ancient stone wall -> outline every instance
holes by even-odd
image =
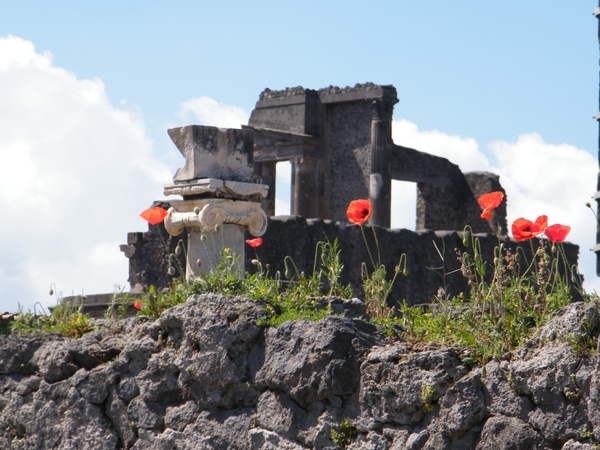
[[[328,218],[335,220],[346,220],[345,213],[350,200],[369,197],[369,176],[371,172],[371,146],[370,133],[372,113],[372,107],[370,102],[359,102],[332,104],[326,106],[327,126],[327,146],[330,152],[330,170],[327,179],[330,195],[330,214]]]
[[[412,231],[404,229],[386,229],[375,227],[382,262],[387,268],[390,279],[401,255],[406,254],[408,275],[398,277],[388,302],[392,306],[405,301],[411,305],[431,302],[440,288],[444,288],[448,295],[468,294],[470,288],[459,270],[460,266],[457,252],[472,252],[472,248],[463,246],[463,233],[455,231]],[[300,270],[311,275],[314,264],[315,250],[319,241],[338,239],[344,268],[341,281],[354,287],[354,295],[362,299],[361,282],[361,264],[365,263],[370,270],[372,269],[368,252],[359,226],[319,219],[306,219],[294,216],[270,217],[267,230],[263,237],[263,244],[259,249],[246,249],[246,268],[250,271],[254,270],[251,260],[257,256],[263,265],[269,264],[271,276],[278,270],[283,276],[285,272],[284,259],[289,256]],[[146,246],[154,245],[149,239],[140,239],[130,260],[130,282],[132,286],[143,285],[150,279],[171,283],[169,279],[159,273],[167,268],[144,257],[151,252]],[[495,248],[500,241],[509,250],[520,246],[530,259],[531,249],[529,242],[522,245],[505,236],[500,238],[493,234],[483,233],[476,235],[481,243],[482,254],[486,261],[493,261]],[[372,227],[364,227],[365,236],[375,259],[377,259],[377,247]],[[565,243],[565,251],[571,265],[576,263],[579,249],[576,245]],[[153,253],[162,251],[162,258],[168,258],[167,251],[154,248]],[[539,244],[537,239],[531,242],[536,249]],[[155,287],[165,287],[170,284],[159,284]],[[438,251],[444,256],[442,260]]]

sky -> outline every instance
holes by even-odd
[[[153,1],[25,1],[0,4],[0,211],[0,312],[55,304],[57,295],[90,294],[127,290],[128,261],[119,249],[131,231],[143,231],[148,227],[138,214],[160,198],[183,159],[166,134],[168,128],[191,124],[238,128],[246,122],[262,90],[299,86],[316,89],[331,85],[343,87],[368,82],[395,85],[400,101],[394,109],[393,139],[398,144],[448,158],[464,171],[483,170],[498,173],[507,193],[508,221],[547,214],[550,222],[572,226],[568,240],[580,246],[580,270],[586,278],[585,289],[600,291],[600,283],[595,274],[595,217],[585,205],[596,190],[598,139],[598,23],[593,14],[597,1],[507,0],[501,3],[473,0],[306,1],[302,2],[268,1]],[[415,184],[395,182],[392,203],[392,227],[415,229]],[[279,167],[277,214],[289,212],[289,167]],[[51,285],[56,295],[48,296]]]

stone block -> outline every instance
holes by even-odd
[[[252,156],[253,152],[253,133],[248,130],[219,128],[206,126],[189,125],[182,127],[169,129],[168,134],[184,157],[186,162],[184,167],[178,169],[173,179],[174,182],[184,182],[196,179],[209,178],[245,182],[253,182]]]

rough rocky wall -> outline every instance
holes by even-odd
[[[589,336],[597,340],[599,308],[578,302],[556,312],[556,318],[519,350],[482,368],[466,364],[461,349],[419,346],[403,341],[391,341],[378,333],[374,327],[358,319],[331,316],[318,322],[294,321],[268,330],[256,324],[262,314],[260,306],[251,300],[208,295],[195,297],[165,312],[156,322],[133,318],[75,340],[51,336],[0,336],[0,447],[8,449],[286,449],[290,450],[342,448],[331,440],[331,430],[338,430],[343,419],[348,419],[356,431],[347,450],[404,449],[592,449],[600,440],[600,382],[598,354],[577,352],[570,343]]]

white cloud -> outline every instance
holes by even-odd
[[[404,119],[393,120],[392,137],[396,144],[422,151],[438,156],[444,157],[450,159],[455,164],[459,165],[463,172],[474,171],[485,171],[490,170],[490,165],[488,160],[484,154],[480,151],[477,142],[471,138],[465,138],[458,136],[449,135],[436,130],[420,131],[418,126]],[[452,159],[448,156],[452,154]]]
[[[448,135],[439,131],[420,131],[416,125],[404,120],[394,120],[393,125],[394,143],[447,158],[452,162],[459,165],[463,171],[485,170],[499,174],[501,183],[507,192],[508,220],[509,226],[518,217],[533,219],[542,214],[548,215],[550,224],[561,223],[573,227],[567,240],[580,246],[579,267],[586,279],[585,286],[588,291],[600,290],[600,282],[595,273],[595,255],[588,250],[595,245],[596,224],[593,216],[585,205],[596,190],[597,161],[590,153],[567,144],[548,144],[537,134],[533,133],[520,136],[516,142],[495,142],[488,145],[493,159],[488,158],[473,139]],[[402,192],[395,183],[393,198],[401,199],[392,210],[392,225],[414,229],[414,223],[407,225],[405,211],[414,211],[416,195],[409,183],[402,183]]]
[[[162,184],[170,182],[171,172],[155,157],[152,142],[148,139],[141,119],[131,112],[115,108],[108,100],[103,83],[99,79],[80,80],[67,70],[54,66],[49,53],[39,54],[31,42],[12,36],[0,39],[0,96],[2,103],[0,110],[0,206],[4,214],[0,226],[2,251],[0,259],[0,310],[16,310],[19,303],[27,309],[37,302],[47,304],[54,301],[47,295],[51,282],[64,294],[112,292],[115,284],[126,285],[128,261],[119,251],[118,244],[125,243],[128,231],[145,229],[146,225],[137,215],[155,199],[162,197]]]
[[[191,99],[181,103],[181,109],[179,115],[182,120],[191,120],[196,122],[195,124],[226,128],[240,128],[242,124],[248,124],[249,113],[241,107],[220,103],[210,97],[203,97]]]

